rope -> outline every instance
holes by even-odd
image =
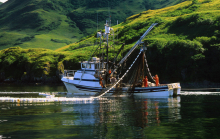
[[[99,95],[95,97],[91,97],[94,98],[99,98],[107,93],[117,85],[126,75],[132,67],[142,52],[144,50],[142,49],[141,48],[140,52],[136,58],[128,69],[124,74],[116,83],[111,86],[113,87],[111,87],[103,93],[102,93]]]
[[[150,80],[154,83],[156,83],[152,76],[150,72],[150,69],[149,69],[146,57],[145,53],[144,56],[146,65],[147,73],[147,74]]]
[[[142,61],[141,62],[140,57],[138,62],[137,69],[137,73],[136,71],[135,76],[132,86],[131,91],[134,91],[135,87],[135,86],[137,83],[141,74],[141,70],[143,66],[141,63]]]

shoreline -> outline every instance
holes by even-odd
[[[46,85],[50,85],[54,86],[59,85],[64,85],[63,82],[56,82],[58,83],[50,82],[45,82],[47,83],[43,82],[29,82],[31,83],[23,82],[0,82],[0,86],[3,85],[32,85],[37,86]]]

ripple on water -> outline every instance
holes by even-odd
[[[181,91],[180,95],[220,95],[220,92],[215,92],[201,91]]]

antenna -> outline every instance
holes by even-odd
[[[111,28],[111,18],[110,11],[109,2],[108,0],[108,5],[109,17],[109,25]]]
[[[117,42],[118,40],[118,19],[117,21]]]
[[[97,33],[98,31],[98,10],[97,12]]]

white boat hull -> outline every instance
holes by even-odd
[[[132,92],[132,94],[136,96],[153,97],[166,97],[170,96],[179,95],[181,90],[179,83],[173,83],[175,84],[170,84],[166,86],[150,87],[136,87]],[[70,93],[74,93],[86,95],[94,95],[99,92],[106,88],[102,88],[100,87],[84,86],[76,85],[72,83],[64,82],[63,82],[66,87],[68,92]],[[124,95],[129,94],[129,89],[128,87],[124,87],[118,92],[123,92],[120,94]],[[115,92],[116,92],[114,87],[113,89],[108,92],[105,96],[107,95],[111,95]],[[173,85],[172,86],[172,87],[169,86]]]
[[[69,93],[74,93],[88,95],[94,95],[99,91],[93,92],[89,91],[89,87],[87,90],[81,90],[74,85],[70,83],[64,82],[63,82],[66,88]]]

